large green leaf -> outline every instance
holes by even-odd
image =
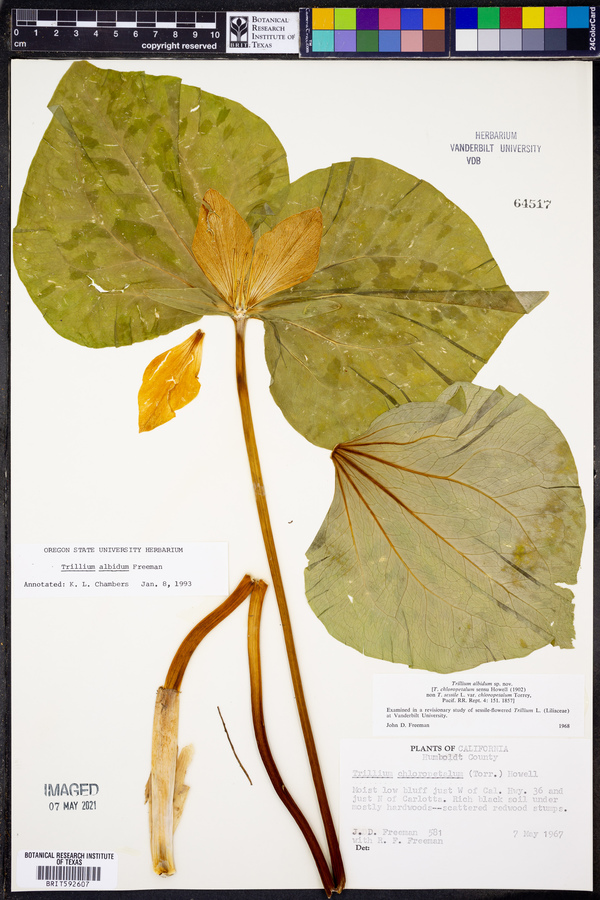
[[[361,433],[380,414],[399,403],[433,399],[453,381],[471,381],[515,322],[546,295],[542,293],[515,294],[507,285],[481,233],[469,217],[431,185],[376,159],[357,159],[307,174],[292,185],[277,220],[312,206],[321,206],[324,230],[317,270],[311,279],[262,305],[255,314],[265,321],[266,356],[272,376],[271,393],[291,424],[313,443],[330,448]]]
[[[203,195],[211,187],[224,193],[256,229],[275,208],[275,196],[289,184],[285,151],[267,124],[238,104],[180,83],[180,79],[101,69],[82,61],[74,63],[61,81],[49,105],[54,115],[31,165],[20,208],[14,239],[15,262],[21,277],[46,319],[62,336],[91,347],[118,346],[164,334],[207,313],[223,313],[223,306],[192,256],[191,245]],[[167,291],[164,301],[151,292]]]
[[[333,455],[337,488],[331,508],[307,555],[306,586],[310,605],[333,636],[364,654],[439,672],[461,671],[491,660],[521,657],[549,643],[569,648],[574,635],[572,593],[561,584],[576,581],[584,530],[584,511],[574,462],[564,437],[547,415],[522,396],[515,397],[500,387],[494,392],[467,383],[446,389],[436,402],[409,403],[381,415],[365,435],[335,448]]]

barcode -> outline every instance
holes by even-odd
[[[46,866],[40,865],[36,867],[36,880],[58,880],[81,881],[97,881],[101,880],[101,867],[91,866]]]

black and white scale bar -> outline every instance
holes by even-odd
[[[155,28],[185,28],[196,29],[200,28],[215,29],[217,25],[217,15],[215,11],[183,11],[149,10],[145,11],[125,10],[76,10],[54,9],[18,9],[13,11],[15,27],[31,26],[35,27],[98,28],[102,27],[111,28],[119,27],[136,29],[144,27]]]
[[[13,9],[12,14],[11,49],[18,52],[70,52],[88,54],[113,52],[132,53],[211,55],[226,53],[226,13],[222,11],[113,10],[25,9]]]

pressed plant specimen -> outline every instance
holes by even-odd
[[[584,512],[573,459],[565,439],[546,414],[523,397],[470,384],[512,326],[544,298],[544,292],[516,293],[507,285],[480,231],[467,215],[431,185],[378,159],[352,159],[289,181],[284,149],[266,123],[235,103],[165,77],[99,69],[79,61],[66,73],[49,104],[54,116],[32,163],[14,235],[15,261],[20,275],[49,324],[61,335],[89,347],[122,346],[162,335],[211,314],[232,318],[239,403],[257,511],[279,609],[301,724],[328,844],[331,873],[319,848],[312,848],[327,893],[343,889],[344,872],[309,721],[255,439],[247,387],[245,337],[248,318],[263,322],[272,396],[291,425],[312,443],[331,450],[337,484],[332,506],[307,553],[306,592],[312,608],[333,636],[367,655],[433,671],[449,672],[528,654],[547,643],[569,648],[573,637],[572,593],[563,585],[575,582],[584,530]],[[149,431],[173,418],[197,393],[204,335],[198,330],[148,365],[139,394],[140,430]],[[183,764],[177,764],[176,709],[180,680],[166,680],[157,703],[151,813],[169,840],[181,807]],[[173,871],[172,849],[162,835],[152,850],[157,872]],[[250,579],[233,597],[235,605],[252,592],[255,613],[265,590]],[[258,738],[261,729],[260,690],[253,691]],[[257,627],[252,628],[251,663],[257,659]]]

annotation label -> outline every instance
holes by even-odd
[[[582,737],[584,733],[584,676],[579,674],[557,675],[481,675],[465,674],[444,675],[412,672],[407,675],[375,675],[373,686],[373,733],[380,736],[403,737],[414,735],[497,735],[523,737]]]
[[[14,599],[82,597],[96,598],[100,597],[217,596],[228,593],[228,546],[226,542],[174,542],[170,543],[136,542],[110,542],[92,545],[79,542],[50,544],[16,544],[13,549],[13,570],[12,579]]]

